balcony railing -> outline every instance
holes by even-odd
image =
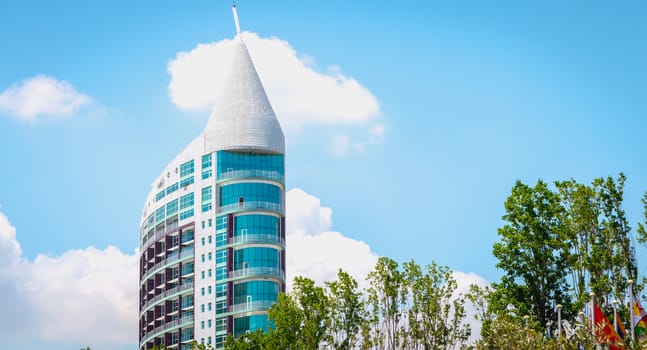
[[[228,278],[239,278],[259,276],[263,276],[278,277],[284,280],[284,272],[277,268],[261,267],[257,267],[253,268],[247,268],[236,270],[231,271],[228,276]]]
[[[283,182],[283,175],[276,171],[270,171],[264,170],[253,169],[249,170],[239,170],[223,172],[218,174],[218,180],[227,180],[245,178],[261,178],[273,180]]]
[[[179,253],[175,252],[168,255],[167,258],[159,262],[153,266],[149,269],[147,271],[143,276],[139,282],[143,282],[147,280],[151,275],[155,273],[161,268],[167,265],[172,264],[180,260],[190,257],[194,256],[193,250],[188,250]]]
[[[155,328],[150,332],[143,337],[140,343],[140,347],[147,342],[151,340],[151,339],[164,333],[171,329],[176,328],[182,327],[190,323],[193,323],[193,315],[189,316],[186,316],[176,320],[168,322],[162,325]]]
[[[229,306],[228,311],[234,313],[251,311],[266,310],[271,306],[277,302],[275,301],[262,300],[264,301],[257,301],[249,302],[238,304],[236,304]]]
[[[235,236],[228,239],[228,244],[249,243],[278,243],[284,245],[284,241],[281,237],[277,235],[265,234],[245,234],[243,235]]]
[[[143,305],[141,309],[140,316],[145,312],[151,307],[156,304],[160,301],[175,294],[180,294],[186,291],[193,290],[193,283],[187,283],[189,284],[180,285],[163,292],[155,296],[149,300]]]
[[[261,209],[277,211],[282,211],[281,204],[273,202],[259,201],[250,201],[248,202],[243,202],[235,203],[223,206],[217,208],[217,213],[221,213],[240,210],[246,210]]]
[[[156,232],[153,237],[149,238],[144,244],[142,247],[142,251],[148,248],[160,239],[164,237],[168,234],[172,232],[177,231],[178,227],[178,221],[166,226],[164,230],[159,232]]]

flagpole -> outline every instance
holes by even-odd
[[[561,320],[561,312],[562,306],[561,304],[557,304],[558,328],[558,338],[561,338],[561,327],[562,329]]]
[[[634,307],[633,284],[634,280],[630,279],[628,281],[629,287],[628,285],[629,291],[629,299],[630,321],[630,327],[632,344],[633,344],[635,340],[634,329],[634,314],[633,316]]]
[[[619,302],[615,299],[612,302],[613,306],[614,316],[614,326],[613,326],[616,331],[617,333],[618,331],[618,327],[617,310],[617,306]]]
[[[591,291],[590,296],[590,324],[591,333],[595,342],[596,346],[597,344],[597,338],[595,332],[595,318],[594,305],[594,301],[595,293]]]

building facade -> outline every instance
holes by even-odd
[[[232,65],[224,89],[203,133],[194,140],[169,164],[155,181],[145,203],[140,228],[139,349],[149,349],[156,345],[163,345],[170,349],[188,350],[193,339],[220,349],[228,333],[236,336],[268,326],[267,310],[285,288],[285,207],[284,136],[242,38],[237,34]]]

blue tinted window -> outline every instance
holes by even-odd
[[[237,183],[221,187],[220,192],[221,206],[224,206],[241,202],[240,201],[240,197],[245,202],[267,202],[279,204],[281,203],[281,192],[280,188],[274,185],[265,183]]]
[[[181,164],[180,169],[180,176],[181,178],[192,174],[194,173],[194,160],[191,160],[191,161]]]
[[[235,222],[235,236],[239,236],[243,234],[247,234],[249,235],[256,234],[279,235],[279,231],[280,221],[277,217],[269,215],[261,215],[255,214],[253,215],[242,215],[236,216],[234,220]]]
[[[257,247],[253,248],[247,248],[234,251],[234,269],[238,270],[246,268],[254,268],[258,267],[279,268],[279,251],[272,248]]]
[[[178,183],[175,183],[167,187],[166,192],[167,195],[174,192],[178,190],[179,186],[178,187]]]
[[[240,152],[224,151],[217,152],[217,169],[218,179],[227,178],[228,174],[237,174],[238,176],[253,177],[264,177],[279,180],[283,180],[284,168],[284,155]]]
[[[258,329],[262,329],[264,330],[271,326],[269,321],[267,315],[253,315],[234,319],[234,337],[237,337],[241,335],[246,333],[247,331],[252,332],[256,331]]]
[[[248,296],[252,302],[257,301],[277,301],[278,294],[281,291],[280,286],[277,282],[269,281],[251,281],[234,285],[234,304],[241,304],[249,301]]]

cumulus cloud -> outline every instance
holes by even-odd
[[[4,214],[0,213],[0,299],[0,307],[3,311],[3,316],[0,320],[0,335],[4,338],[26,334],[33,338],[59,342],[76,342],[80,345],[91,344],[100,348],[114,345],[137,343],[137,324],[138,266],[136,254],[126,254],[113,246],[102,250],[91,247],[81,250],[72,250],[56,257],[39,255],[31,262],[21,256],[20,245],[16,239],[16,231]]]
[[[378,124],[374,126],[369,130],[369,142],[374,143],[380,142],[383,139],[386,128],[384,124]]]
[[[305,124],[344,124],[363,123],[378,117],[380,113],[379,103],[373,94],[355,79],[345,75],[336,67],[331,67],[324,73],[316,71],[314,60],[311,56],[300,55],[285,41],[278,38],[261,38],[256,33],[244,32],[242,35],[275,111],[283,127],[289,130],[294,130]],[[200,44],[191,51],[179,53],[168,65],[168,72],[171,77],[169,92],[172,100],[179,108],[191,110],[211,109],[219,97],[231,63],[234,42],[228,38],[214,43]]]
[[[360,154],[364,152],[366,147],[364,143],[358,142],[351,139],[351,137],[345,134],[333,134],[329,140],[328,149],[331,154],[337,157],[343,158],[351,154]]]
[[[69,82],[61,80],[57,80],[51,77],[43,75],[39,75],[34,77],[26,79],[17,84],[11,86],[0,93],[0,109],[21,119],[28,121],[36,121],[37,118],[44,116],[56,117],[57,116],[67,116],[77,111],[82,107],[91,103],[92,99],[88,96],[78,92]]]
[[[349,238],[338,232],[332,231],[332,209],[321,205],[320,199],[295,187],[286,193],[287,208],[286,249],[286,264],[288,287],[290,287],[294,277],[302,275],[312,279],[319,284],[336,279],[337,272],[340,268],[352,275],[361,286],[365,286],[365,278],[377,261],[378,257],[365,242]]]

